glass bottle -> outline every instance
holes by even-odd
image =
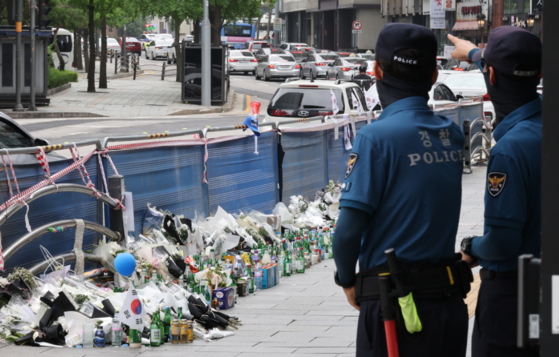
[[[171,318],[170,309],[169,307],[165,307],[165,313],[163,322],[164,328],[164,334],[168,336],[170,336],[170,330]]]
[[[152,275],[150,279],[154,284],[159,287],[159,283],[157,277],[157,273],[154,269],[152,272]]]
[[[235,275],[232,271],[229,278],[233,281],[232,282],[230,286],[231,287],[233,291],[233,293],[234,299],[236,304],[237,302],[237,285]]]
[[[333,234],[330,238],[330,240],[328,246],[328,258],[331,259],[333,258]]]
[[[158,321],[160,321],[160,316],[159,311],[155,311],[153,315],[153,319],[150,326],[150,346],[153,347],[159,347],[161,344],[161,330]]]
[[[122,336],[121,338],[122,331],[120,322],[118,319],[118,313],[115,313],[112,324],[112,346],[117,347],[121,346],[122,342]]]
[[[83,347],[86,348],[93,348],[94,340],[94,325],[92,324],[90,319],[86,319],[86,321],[83,326]]]
[[[247,264],[247,281],[248,293],[253,295],[255,287],[254,276],[252,270],[252,266],[251,264]]]
[[[291,276],[292,272],[292,263],[291,254],[289,250],[288,249],[285,253],[285,257],[284,268],[283,272],[284,276]]]
[[[262,268],[262,264],[258,261],[255,266],[255,291],[258,290],[262,290],[262,274],[263,276]]]
[[[210,248],[209,262],[209,266],[215,266],[216,260],[215,252],[213,248],[211,250]]]
[[[300,248],[299,249],[299,256],[297,260],[297,273],[304,273],[305,271],[305,266],[306,264],[303,252],[303,247],[302,247]]]
[[[204,297],[207,303],[211,306],[212,298],[212,290],[210,286],[207,281],[205,281],[204,292]]]
[[[178,307],[178,310],[177,317],[179,321],[183,319],[183,316],[182,307]]]

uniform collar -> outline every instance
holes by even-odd
[[[399,112],[405,110],[430,110],[427,104],[427,100],[423,97],[419,96],[413,96],[415,97],[410,97],[399,100],[393,103],[386,108],[384,108],[381,114],[377,120],[381,120],[386,118]]]
[[[501,123],[498,125],[493,134],[495,141],[499,140],[511,129],[518,123],[533,116],[542,111],[542,100],[540,96],[537,99],[527,104],[526,104],[515,110],[503,119]]]

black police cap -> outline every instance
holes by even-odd
[[[471,57],[474,62],[482,60],[499,71],[508,74],[520,76],[533,76],[539,74],[541,69],[542,57],[542,44],[539,38],[526,30],[515,26],[503,26],[493,29],[490,35],[485,49],[477,52]]]
[[[438,49],[435,35],[427,28],[419,25],[398,23],[389,23],[383,27],[378,38],[376,48],[376,55],[385,60],[392,62],[396,62],[405,64],[418,66],[424,64],[430,64],[435,63]],[[394,54],[401,49],[413,49],[419,51],[424,55],[420,58],[407,58],[400,56]]]

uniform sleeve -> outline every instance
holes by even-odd
[[[484,71],[483,64],[481,60],[477,62],[475,62],[475,63],[482,73]],[[478,51],[480,51],[480,49],[473,49],[469,52],[468,57],[471,60],[474,54]]]
[[[358,134],[354,144],[353,151],[350,157],[342,190],[340,202],[340,208],[345,207],[358,209],[372,215],[377,208],[386,184],[386,172],[384,156],[378,146],[365,136]]]
[[[516,161],[508,156],[499,153],[491,156],[487,172],[486,184],[485,207],[485,224],[489,226],[498,226],[516,229],[522,229],[527,218],[527,203],[528,201],[526,183],[523,175],[523,171]]]

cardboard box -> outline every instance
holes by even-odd
[[[228,288],[223,288],[215,289],[213,292],[213,297],[217,299],[221,310],[226,310],[234,307],[235,303],[234,293],[232,288],[230,287],[226,287]]]

